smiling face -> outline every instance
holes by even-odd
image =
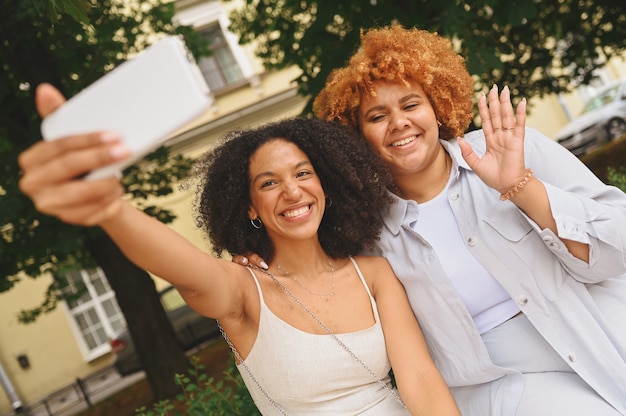
[[[361,132],[370,145],[390,168],[397,181],[401,181],[404,176],[422,173],[430,167],[440,153],[442,148],[439,142],[439,129],[435,113],[429,100],[422,88],[419,84],[412,82],[409,87],[401,83],[380,80],[373,83],[376,96],[362,95],[359,110],[359,124]]]
[[[255,219],[260,217],[270,238],[275,245],[281,240],[302,240],[317,237],[318,228],[323,216],[325,207],[325,194],[320,181],[307,155],[293,143],[282,139],[277,139],[267,142],[257,149],[250,159],[249,175],[251,205],[249,211],[249,219]]]

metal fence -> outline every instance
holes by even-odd
[[[107,367],[84,378],[77,378],[75,382],[50,394],[42,400],[34,404],[29,405],[18,412],[16,411],[4,416],[69,416],[74,415],[90,407],[100,400],[109,396],[123,387],[128,385],[144,377],[144,372],[137,373],[129,377],[122,378],[113,367]]]

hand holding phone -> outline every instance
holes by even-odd
[[[180,38],[171,36],[164,39],[146,49],[134,58],[125,62],[74,96],[61,107],[43,120],[41,129],[44,140],[54,140],[66,136],[106,130],[116,133],[133,155],[124,161],[93,171],[87,175],[87,179],[96,179],[120,174],[122,170],[155,149],[170,135],[198,116],[208,108],[211,102],[208,95],[208,88],[197,66],[189,60],[185,46]]]

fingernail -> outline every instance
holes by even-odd
[[[119,136],[112,132],[106,131],[101,133],[99,137],[102,142],[106,143],[115,141],[119,140]]]
[[[124,157],[130,154],[130,152],[123,144],[119,144],[114,146],[109,150],[111,156],[116,159]]]
[[[270,267],[265,263],[267,262],[264,261],[260,262],[260,266],[264,269],[268,269]]]
[[[248,262],[248,261],[247,257],[242,257],[240,261],[242,265],[246,265]]]

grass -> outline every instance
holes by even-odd
[[[77,416],[134,416],[137,408],[144,406],[150,407],[155,401],[148,383],[144,378],[137,382],[101,401],[95,404],[90,408],[78,414]],[[205,371],[208,375],[219,379],[222,374],[228,367],[232,359],[230,355],[230,349],[224,341],[219,340],[210,344],[201,349],[193,355],[197,356],[205,367]],[[176,400],[173,396],[170,401],[174,402]]]

